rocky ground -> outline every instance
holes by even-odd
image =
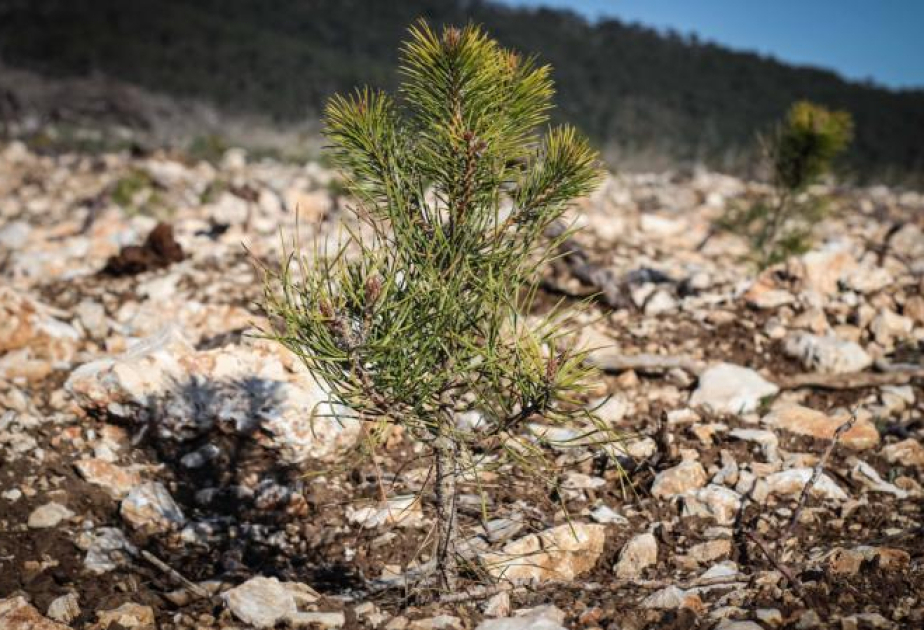
[[[465,488],[462,523],[471,565],[490,587],[480,598],[464,591],[430,603],[416,591],[373,591],[369,584],[424,561],[432,511],[423,488],[430,472],[422,450],[396,430],[370,459],[358,428],[289,353],[251,335],[261,323],[262,280],[252,261],[277,262],[300,214],[299,241],[337,240],[346,205],[333,174],[319,166],[250,161],[241,151],[229,151],[217,167],[165,155],[37,156],[17,142],[0,147],[0,629],[362,627],[392,630],[714,628],[919,628],[924,622],[922,351],[924,335],[924,196],[880,188],[833,190],[831,218],[820,227],[817,249],[757,276],[744,260],[745,243],[729,234],[706,236],[723,208],[761,192],[761,186],[715,174],[614,176],[573,214],[585,228],[575,241],[581,251],[550,269],[537,310],[562,297],[571,303],[599,290],[590,312],[573,315],[603,371],[588,403],[626,439],[618,449],[585,444],[550,452],[561,469],[558,491],[505,463],[487,472],[488,519],[473,486]],[[524,429],[543,445],[541,417]]]

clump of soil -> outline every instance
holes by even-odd
[[[132,245],[123,247],[118,255],[110,257],[100,274],[111,276],[126,276],[135,275],[152,270],[160,269],[181,261],[185,258],[185,254],[180,244],[175,240],[173,228],[170,224],[161,222],[156,225],[148,235],[142,246]]]

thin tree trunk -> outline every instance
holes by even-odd
[[[436,464],[436,496],[437,534],[435,544],[435,558],[440,590],[444,592],[452,592],[456,587],[458,568],[455,550],[457,531],[457,491],[458,465],[456,445],[450,437],[442,434],[434,444]]]

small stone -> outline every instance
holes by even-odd
[[[783,618],[780,610],[772,608],[759,608],[754,611],[757,620],[766,625],[772,627],[780,627],[783,623]]]
[[[0,498],[12,502],[18,501],[23,495],[22,491],[17,488],[11,488],[13,489],[6,490],[0,493]]]
[[[219,447],[213,444],[207,444],[191,452],[186,454],[181,458],[180,463],[184,468],[193,469],[200,468],[218,457],[221,453]]]
[[[154,630],[155,626],[155,619],[152,607],[131,603],[126,603],[115,609],[97,612],[99,630],[120,629]]]
[[[410,621],[408,628],[411,630],[462,630],[463,626],[462,621],[459,617],[448,615],[438,615],[438,616]]]
[[[822,624],[821,620],[818,614],[815,610],[810,609],[804,611],[799,615],[798,620],[795,626],[796,630],[812,630],[821,626]]]
[[[657,452],[657,444],[655,440],[649,437],[643,437],[639,438],[628,438],[612,446],[618,455],[624,454],[634,459],[639,460],[647,459]]]
[[[861,294],[869,294],[877,292],[892,284],[894,280],[891,273],[887,270],[881,267],[871,267],[863,265],[856,268],[844,275],[841,279],[841,283],[847,288]]]
[[[620,552],[614,571],[617,577],[623,579],[630,579],[639,577],[644,569],[657,563],[658,549],[657,542],[653,534],[647,533],[636,536],[626,543]]]
[[[792,262],[790,270],[792,274],[801,279],[802,289],[810,291],[823,295],[830,295],[837,292],[840,279],[850,274],[857,266],[857,262],[843,243],[834,243],[820,250],[808,252]]]
[[[626,415],[629,409],[629,404],[625,396],[619,394],[615,394],[607,399],[595,409],[595,414],[606,423],[614,425],[619,423]]]
[[[859,570],[866,556],[863,553],[853,549],[838,548],[832,550],[827,558],[827,563],[828,571],[835,575],[855,575]]]
[[[389,615],[381,610],[372,602],[367,601],[359,604],[354,607],[354,613],[357,619],[366,623],[373,628],[377,628],[389,619]]]
[[[864,461],[855,458],[848,462],[852,464],[851,473],[851,478],[865,486],[868,490],[890,494],[900,499],[907,499],[908,493],[891,483],[889,483],[882,479],[874,468]]]
[[[119,500],[125,497],[130,491],[141,483],[141,478],[138,472],[124,468],[99,458],[80,459],[74,464],[82,477],[90,483],[101,487],[113,498]]]
[[[383,525],[412,525],[420,522],[423,516],[418,496],[413,495],[388,498],[386,505],[375,505],[356,508],[348,505],[347,512],[347,517],[349,521],[364,528],[374,528]]]
[[[516,612],[514,617],[510,617],[484,620],[477,626],[475,630],[566,630],[563,624],[565,616],[563,612],[554,606],[541,606]]]
[[[871,365],[873,360],[858,344],[852,341],[846,341],[830,335],[826,336],[820,336],[807,333],[794,333],[786,338],[784,342],[784,352],[789,356],[800,360],[807,369],[827,373],[842,373],[863,371]]]
[[[870,324],[870,331],[877,342],[884,347],[889,348],[893,346],[895,341],[908,338],[911,334],[914,327],[914,323],[912,319],[897,314],[887,309],[883,309],[877,315]]]
[[[678,305],[676,299],[669,293],[663,290],[659,290],[652,294],[645,303],[644,310],[645,314],[650,316],[664,314],[676,310]]]
[[[795,296],[787,290],[776,287],[771,280],[764,278],[758,278],[742,296],[748,306],[759,309],[766,310],[776,309],[782,306],[795,302]]]
[[[915,401],[915,393],[913,387],[909,385],[899,386],[891,385],[893,386],[883,386],[880,391],[880,399],[884,407],[889,410],[889,413],[899,413],[903,411],[908,407],[914,405]]]
[[[736,563],[729,560],[727,560],[713,565],[700,575],[699,579],[704,580],[723,578],[731,578],[739,575],[739,569]]]
[[[911,319],[918,325],[924,325],[924,296],[917,295],[908,298],[904,305],[903,314]]]
[[[102,527],[95,530],[81,533],[75,541],[78,547],[88,552],[84,564],[85,568],[92,573],[97,575],[111,571],[125,564],[130,556],[136,555],[138,551],[128,540],[120,529],[108,527]]]
[[[753,442],[760,445],[766,459],[771,462],[779,460],[778,449],[779,440],[776,435],[770,431],[755,429],[748,429],[738,428],[729,432],[729,437],[740,440],[749,442]]]
[[[728,525],[733,523],[740,506],[741,496],[736,492],[723,486],[712,484],[697,490],[689,491],[683,495],[683,505],[682,516],[687,517],[695,516],[712,518],[720,525]]]
[[[46,618],[22,596],[16,596],[0,600],[0,630],[70,630],[66,626]]]
[[[796,434],[824,440],[832,440],[838,428],[846,422],[847,418],[833,418],[819,411],[797,405],[785,405],[774,409],[761,420],[764,424]],[[865,419],[860,419],[846,432],[841,435],[839,443],[848,448],[859,450],[864,450],[874,447],[879,443],[880,437],[875,425]]]
[[[28,527],[37,529],[54,527],[63,521],[72,517],[74,513],[66,507],[55,502],[51,502],[34,510],[28,517]]]
[[[699,564],[706,564],[721,559],[729,557],[732,551],[732,541],[727,538],[721,538],[697,544],[691,547],[687,554]]]
[[[222,597],[226,605],[235,617],[258,628],[272,628],[278,623],[292,619],[294,615],[307,614],[298,612],[299,604],[313,604],[320,596],[307,585],[293,582],[281,582],[276,578],[270,578],[259,576],[223,593]]]
[[[621,515],[610,507],[602,505],[595,508],[591,513],[591,517],[595,522],[605,524],[612,524],[625,525],[629,523],[628,519]]]
[[[700,613],[704,607],[701,600],[697,594],[688,592],[672,585],[654,592],[643,600],[640,605],[642,608],[666,610],[677,610],[683,608],[689,609]]]
[[[487,570],[492,576],[499,579],[536,581],[553,580],[571,580],[592,568],[603,551],[605,536],[605,526],[594,524],[572,523],[558,526],[536,534],[531,534],[508,543],[501,551],[483,554],[481,559]]]
[[[80,615],[79,596],[72,592],[59,597],[52,601],[47,610],[47,616],[54,620],[67,624]]]
[[[924,469],[924,447],[916,438],[909,438],[900,442],[883,447],[882,454],[890,464],[899,464],[903,466]]]
[[[655,478],[651,490],[652,497],[664,499],[671,498],[685,492],[705,486],[707,482],[707,475],[701,463],[694,461],[684,461],[676,466],[659,472]]]
[[[307,626],[331,630],[343,627],[347,621],[343,612],[297,612],[288,616],[287,620],[290,625],[294,627],[303,627]]]
[[[510,615],[511,607],[509,592],[504,591],[494,595],[487,600],[483,608],[484,616],[489,617],[502,618]]]
[[[0,287],[0,356],[0,378],[24,377],[29,378],[44,376],[55,366],[69,363],[75,355],[81,336],[76,329],[54,317],[54,309],[33,299],[28,294],[18,292],[5,284]]]
[[[776,395],[780,389],[774,384],[769,382],[753,370],[728,363],[721,363],[707,369],[699,378],[699,385],[690,399],[690,406],[703,406],[718,414],[742,414],[756,410],[763,399]]]
[[[149,535],[165,533],[181,526],[185,522],[185,518],[181,510],[165,487],[158,482],[147,482],[136,487],[124,498],[121,504],[120,513],[123,519],[134,528]]]
[[[409,620],[405,616],[398,615],[389,621],[385,626],[384,630],[405,630],[409,624]]]
[[[896,624],[878,613],[872,612],[854,614],[841,619],[841,630],[891,630],[897,627]]]
[[[93,337],[97,339],[104,339],[109,330],[109,325],[106,316],[105,310],[102,304],[93,300],[82,300],[76,307],[74,312],[84,329]]]
[[[766,480],[770,493],[782,496],[798,496],[812,477],[813,472],[812,468],[797,468],[783,471],[769,475]],[[845,491],[838,486],[827,474],[821,473],[816,482],[811,488],[810,495],[818,499],[843,501],[849,498]]]

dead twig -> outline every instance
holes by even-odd
[[[833,452],[842,435],[851,429],[857,421],[857,416],[856,412],[851,412],[851,418],[839,426],[834,433],[831,441],[816,464],[809,480],[803,488],[796,508],[788,525],[780,539],[782,542],[790,537],[797,523],[806,504],[810,492],[820,477],[828,460]]]
[[[894,369],[882,372],[860,372],[835,374],[815,373],[800,374],[778,379],[776,383],[782,390],[797,389],[806,387],[813,388],[835,390],[857,389],[887,385],[902,385],[910,383],[913,379],[924,379],[924,368]]]
[[[506,592],[521,591],[525,592],[526,588],[522,586],[518,586],[512,583],[504,583],[500,584],[481,586],[459,592],[442,595],[439,600],[440,604],[460,603],[488,598],[500,593]]]
[[[579,588],[584,591],[618,591],[626,588],[648,590],[658,590],[673,586],[686,590],[690,589],[737,585],[749,581],[749,577],[739,572],[731,575],[717,576],[706,578],[698,578],[685,582],[678,582],[671,580],[654,580],[616,579],[606,583],[583,583]],[[574,582],[551,580],[540,584],[528,585],[506,582],[494,585],[481,586],[460,592],[443,595],[439,600],[440,604],[461,603],[487,598],[499,593],[506,592],[515,593],[536,592],[549,589],[575,588]]]
[[[201,598],[207,599],[211,596],[205,589],[185,577],[175,569],[171,567],[148,551],[143,550],[139,553],[143,558],[181,584],[192,593]]]
[[[797,594],[801,595],[802,591],[802,586],[800,581],[794,574],[790,568],[778,560],[765,541],[756,534],[750,531],[744,531],[746,537],[757,545],[764,555],[770,562],[787,580]]]
[[[627,355],[605,349],[590,352],[586,362],[606,372],[619,372],[631,370],[639,372],[662,372],[677,369],[683,370],[695,376],[700,375],[708,367],[706,363],[684,355],[659,355],[649,354]]]
[[[896,533],[884,536],[873,541],[869,544],[876,545],[880,545],[884,543],[890,542],[911,536],[915,536],[924,534],[924,525],[920,525],[914,527],[908,528]]]

